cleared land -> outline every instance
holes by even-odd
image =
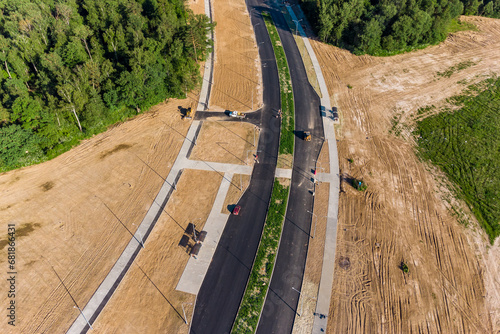
[[[196,108],[199,95],[190,93],[187,100],[174,100],[156,107],[150,112],[139,116],[90,139],[65,154],[42,164],[0,174],[0,208],[3,218],[0,225],[4,237],[7,232],[7,224],[14,222],[18,230],[16,269],[22,276],[17,285],[18,321],[15,328],[8,326],[6,321],[0,322],[0,333],[63,333],[79,314],[55,273],[59,275],[81,308],[85,305],[111,268],[131,237],[118,219],[134,232],[152,203],[177,155],[190,122],[181,120],[177,106]],[[156,321],[162,321],[163,331],[173,333],[185,326],[165,300],[140,271],[134,263],[130,272],[138,278],[140,285],[128,285],[127,296],[118,297],[127,305],[119,305],[129,317],[130,331],[137,332],[143,331],[142,324],[151,319],[145,310],[134,309],[126,303],[143,303],[144,296],[140,297],[136,289],[143,288],[158,301],[158,310],[169,312],[167,320],[164,313],[147,328],[159,326]],[[154,272],[156,264],[163,275],[168,276],[170,271],[180,278],[179,263],[166,266],[161,262],[136,262],[146,266],[145,274],[151,277],[161,274]],[[154,232],[146,245],[148,255],[156,253],[152,261],[159,261],[165,254],[164,243],[178,243],[177,234],[173,240],[164,239],[161,243],[153,243]],[[218,80],[218,91],[230,93],[247,82],[243,76],[231,75],[231,80]],[[106,327],[110,331],[123,321],[123,317],[113,317],[103,313],[94,325]],[[217,37],[218,43],[223,43],[229,54],[242,53],[238,45],[225,41],[231,34],[220,33]],[[163,287],[159,288],[180,313],[180,302],[190,299],[177,292],[169,294]],[[246,36],[238,30],[251,30],[248,19],[234,24],[232,33]],[[196,0],[192,9],[197,13],[204,13],[204,1]],[[0,266],[6,266],[7,248],[0,250]],[[233,7],[242,8],[244,1],[226,2],[226,10]],[[251,102],[251,88],[240,89]],[[1,294],[0,303],[7,306],[7,294]],[[217,18],[220,24],[225,20],[233,20],[222,15]],[[8,284],[5,280],[0,286],[6,292]],[[258,54],[255,48],[255,57],[248,53],[252,63]],[[178,221],[186,220],[180,211]],[[160,281],[167,286],[172,282]],[[256,92],[257,84],[251,82]],[[122,284],[130,280],[126,276]],[[100,325],[101,318],[107,320]]]
[[[246,165],[253,165],[254,161],[253,156],[257,144],[259,133],[255,126],[249,123],[237,122],[216,122],[204,121],[199,134],[196,145],[193,149],[189,159],[198,160]]]
[[[214,11],[214,19],[217,23],[215,30],[216,41],[213,85],[209,105],[210,110],[227,110],[249,111],[259,109],[262,103],[262,89],[261,66],[254,34],[245,2],[241,0],[234,1],[226,0],[217,0],[212,3]]]
[[[170,169],[184,139],[181,134],[186,133],[190,123],[181,121],[177,106],[188,106],[189,99],[158,106],[151,112],[137,117],[90,139],[68,152],[50,161],[0,175],[0,206],[3,217],[0,228],[7,233],[7,223],[15,223],[18,229],[24,228],[17,238],[17,270],[22,278],[18,281],[16,301],[19,305],[18,332],[29,333],[49,332],[54,333],[64,332],[78,315],[78,310],[73,308],[73,302],[56,276],[58,274],[78,304],[83,307],[109,271],[132,236],[120,223],[119,219],[132,233],[136,230],[156,195]],[[0,258],[0,265],[6,266],[7,252],[5,247]],[[0,322],[0,332],[7,332],[12,329],[5,322]],[[7,304],[7,294],[1,294],[0,303]]]
[[[334,284],[328,325],[329,331],[337,333],[378,331],[396,333],[404,332],[481,333],[495,332],[500,329],[498,265],[500,249],[498,239],[495,246],[488,248],[486,234],[479,229],[464,228],[452,214],[443,198],[447,193],[438,187],[439,179],[415,155],[409,128],[402,127],[399,136],[389,133],[393,126],[392,120],[395,115],[403,125],[422,106],[444,104],[447,98],[457,94],[464,88],[463,82],[473,83],[500,71],[500,21],[486,18],[468,17],[462,19],[478,25],[480,32],[460,32],[452,35],[442,44],[419,51],[387,58],[365,56],[357,57],[343,50],[315,42],[313,46],[321,64],[334,105],[338,105],[343,124],[338,128],[340,169],[343,179],[340,200],[337,253]],[[369,188],[364,192],[355,191],[348,183],[352,177],[364,179]],[[409,273],[405,273],[399,268],[403,261],[409,266]],[[475,64],[469,67],[457,66],[466,60]],[[454,70],[450,76],[438,75],[450,69]]]
[[[106,333],[114,331],[118,333],[161,333],[168,329],[168,333],[188,333],[188,328],[183,319],[183,305],[189,322],[195,296],[177,291],[175,288],[189,258],[187,251],[178,245],[188,224],[192,221],[196,226],[197,230],[201,230],[209,214],[222,178],[217,172],[185,170],[180,179],[176,190],[167,204],[164,212],[141,252],[99,318],[93,330],[97,333]]]

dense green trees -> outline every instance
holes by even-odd
[[[193,14],[181,0],[0,0],[0,170],[5,170],[42,160],[66,150],[81,139],[103,130],[107,125],[124,119],[170,97],[180,97],[200,82],[198,61],[203,60],[210,42],[206,36],[212,26],[206,16]]]
[[[315,28],[321,40],[350,50],[357,54],[367,53],[377,55],[389,54],[412,49],[424,45],[436,43],[445,39],[450,22],[461,14],[470,15],[483,15],[493,17],[500,17],[500,0],[370,0],[301,0],[304,8]]]

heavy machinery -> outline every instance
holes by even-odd
[[[340,123],[339,118],[337,107],[333,107],[331,111],[332,115],[332,118],[334,122],[335,123],[339,124]]]
[[[240,112],[234,111],[233,111],[229,113],[229,116],[237,118],[245,118],[246,116],[246,114]]]
[[[192,119],[192,109],[190,106],[188,109],[187,107],[186,113],[184,118],[187,119]]]
[[[303,139],[306,141],[311,141],[312,137],[310,132],[308,131],[304,131],[303,135]]]

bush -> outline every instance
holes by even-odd
[[[43,156],[43,152],[40,146],[41,139],[30,130],[21,128],[21,126],[15,124],[9,126],[0,128],[0,171],[3,171],[28,165],[32,163],[39,162]]]
[[[367,189],[367,185],[366,184],[363,180],[357,179],[353,179],[352,181],[352,185],[356,190],[361,191],[365,191]]]

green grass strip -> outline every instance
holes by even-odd
[[[491,78],[477,84],[469,86],[463,94],[454,97],[448,100],[460,108],[456,110],[445,110],[433,116],[427,117],[417,122],[418,127],[416,131],[417,141],[421,155],[440,168],[456,186],[455,195],[465,201],[489,237],[491,244],[500,234],[500,167],[500,102],[500,78]],[[420,115],[430,108],[425,108]]]
[[[280,139],[279,154],[293,154],[294,150],[294,132],[295,128],[294,123],[294,101],[291,78],[285,53],[280,40],[278,32],[269,13],[265,12],[262,15],[264,19],[273,47],[277,64],[280,84],[281,106],[282,113],[281,134]]]
[[[240,308],[231,333],[255,333],[259,318],[265,299],[271,277],[280,238],[288,200],[289,186],[283,186],[275,179],[268,212],[260,243],[250,276],[246,290],[241,303]]]

